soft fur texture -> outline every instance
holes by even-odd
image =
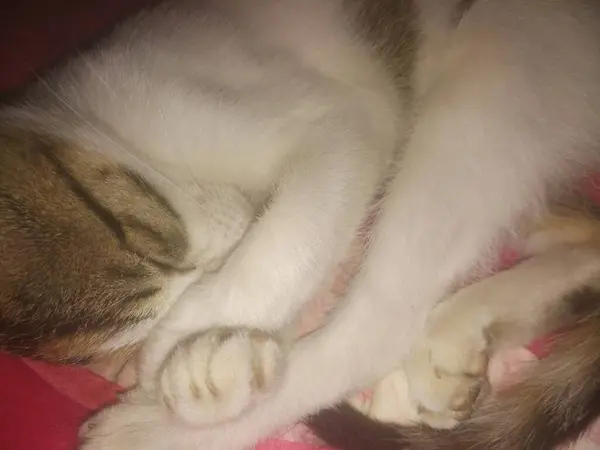
[[[600,37],[598,1],[496,0],[481,1],[393,0],[254,0],[168,1],[127,22],[99,45],[37,83],[20,104],[1,110],[2,131],[17,138],[3,141],[4,154],[23,155],[29,147],[33,161],[21,156],[10,175],[16,179],[3,192],[22,182],[29,203],[19,202],[40,229],[63,230],[68,222],[86,230],[51,252],[38,252],[34,268],[26,251],[35,235],[37,248],[52,249],[58,233],[17,232],[17,240],[1,238],[3,246],[12,245],[3,285],[17,285],[2,295],[4,321],[21,318],[17,328],[32,328],[24,311],[29,305],[18,267],[36,275],[42,266],[47,279],[66,279],[82,266],[73,253],[86,252],[85,236],[105,236],[90,251],[97,260],[61,294],[39,285],[36,302],[61,304],[55,323],[70,323],[72,297],[125,297],[97,286],[111,284],[110,270],[116,260],[148,265],[154,290],[131,316],[109,300],[71,332],[81,343],[70,357],[131,346],[148,337],[141,353],[141,384],[117,405],[94,418],[83,431],[85,450],[172,449],[234,450],[250,446],[262,436],[340,399],[391,371],[409,357],[431,308],[474,268],[486,270],[499,243],[543,211],[551,195],[598,166]],[[365,262],[341,308],[326,327],[288,350],[285,328],[347,251],[395,158],[400,161],[384,199]],[[26,352],[60,358],[60,344],[44,348],[41,342],[66,341],[68,336],[52,330],[30,335]],[[439,402],[431,402],[432,392],[413,389],[411,397],[440,415],[451,415],[452,390],[445,390]],[[54,207],[52,214],[35,213],[36,201],[51,205],[58,194],[73,208]],[[37,178],[23,174],[35,163],[48,175],[53,191]],[[125,288],[141,301],[139,279]],[[19,350],[14,337],[6,336],[3,346]],[[103,323],[100,332],[88,333],[92,323]],[[430,374],[436,367],[425,364],[418,373]],[[123,209],[122,194],[134,208]],[[321,376],[311,376],[318,365]]]
[[[393,414],[406,409],[407,399],[405,375],[400,372],[389,375],[376,389],[371,407],[362,411],[379,421],[369,419],[347,405],[321,413],[309,419],[309,423],[319,436],[336,448],[345,450],[392,449],[424,449],[454,450],[480,448],[499,450],[532,450],[557,448],[558,445],[572,443],[600,413],[598,385],[600,378],[600,358],[598,342],[600,331],[600,309],[598,288],[600,277],[600,223],[582,218],[554,218],[531,236],[530,244],[538,250],[543,246],[547,251],[514,268],[463,290],[444,302],[429,320],[427,338],[419,345],[428,349],[437,370],[431,374],[448,378],[447,367],[438,363],[447,360],[466,369],[469,365],[460,363],[462,359],[493,352],[492,347],[514,344],[516,335],[522,338],[540,329],[541,324],[563,325],[564,331],[556,337],[550,356],[538,363],[531,363],[514,385],[502,388],[492,395],[481,395],[473,416],[449,431],[443,432],[429,428],[399,428],[391,424],[407,416]],[[455,417],[469,413],[483,381],[481,375],[473,371],[469,373],[454,373],[455,380],[463,376],[466,390],[454,390]],[[431,384],[440,384],[438,379],[410,377],[410,366],[422,363],[422,359],[413,359],[417,352],[408,361],[408,377],[422,389],[428,389]],[[472,334],[474,324],[479,322],[487,338],[484,343]],[[466,332],[460,336],[462,345],[455,343],[456,332],[447,332],[454,326],[461,326]],[[463,343],[474,339],[480,344],[468,346]],[[445,398],[437,392],[436,401]]]

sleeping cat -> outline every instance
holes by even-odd
[[[6,348],[20,350],[22,330],[29,332],[23,351],[60,359],[129,347],[145,339],[140,360],[141,383],[118,404],[95,417],[82,430],[84,450],[174,449],[236,450],[373,382],[410,357],[432,307],[472,270],[490,267],[497,245],[544,211],[547,198],[598,166],[600,95],[600,3],[592,0],[445,0],[204,0],[174,0],[144,12],[124,24],[98,46],[37,83],[22,103],[2,110],[3,157],[18,161],[2,171],[8,217],[1,241],[9,260],[1,271],[11,289],[3,297],[3,315],[12,327],[4,339]],[[342,259],[391,167],[393,171],[363,266],[341,307],[324,329],[293,346],[287,345],[286,328],[327,274]],[[411,396],[437,416],[452,416],[451,389],[434,402],[436,383],[427,392],[413,391]],[[425,363],[417,375],[429,377],[436,369]]]
[[[370,407],[357,410],[347,405],[317,414],[308,423],[326,441],[339,450],[402,449],[423,449],[456,450],[476,448],[499,450],[523,450],[552,449],[576,439],[600,413],[598,386],[600,363],[598,340],[600,333],[600,296],[598,292],[600,277],[600,222],[580,216],[550,217],[528,237],[529,249],[534,251],[533,257],[515,267],[461,290],[435,308],[427,321],[426,338],[405,362],[404,368],[389,375],[376,386]],[[565,328],[556,336],[551,356],[527,368],[514,385],[502,388],[494,395],[480,394],[487,357],[496,348],[508,345],[524,344],[543,331],[556,330],[557,325]],[[438,371],[447,370],[448,362],[462,369],[470,367],[470,373],[455,373],[455,378],[467,378],[464,391],[454,390],[454,417],[429,417],[429,423],[437,421],[438,428],[453,428],[443,432],[429,428],[413,428],[421,415],[411,400],[409,391],[435,384],[435,379],[411,376],[423,361],[424,352],[438,365]],[[482,334],[456,333],[455,329],[480,330]],[[456,339],[476,341],[476,345],[457,344]],[[461,354],[456,349],[469,347],[475,351]],[[413,426],[399,429],[394,422]],[[467,420],[456,421],[468,418],[474,405],[476,413]],[[407,379],[420,386],[407,386]],[[444,398],[438,391],[433,400]],[[589,265],[580,263],[590,256]]]
[[[238,415],[254,392],[269,385],[280,369],[288,325],[325,278],[345,256],[398,149],[400,134],[409,121],[399,122],[407,100],[395,93],[403,77],[387,78],[384,64],[364,45],[346,31],[346,23],[335,18],[340,5],[279,3],[209,2],[185,1],[165,2],[131,19],[97,46],[37,82],[20,102],[0,110],[2,217],[2,348],[22,354],[53,359],[81,360],[136,346],[168,312],[168,316],[155,330],[141,356],[141,385],[151,391],[160,370],[164,404],[189,421],[210,423]],[[179,392],[178,357],[188,361],[187,351],[171,352],[182,340],[190,344],[206,377],[197,388],[206,398],[218,391],[232,390],[230,397],[199,409]],[[297,20],[300,16],[331,39],[310,43],[304,41],[305,29]],[[263,15],[282,15],[283,21],[270,30],[262,26]],[[282,26],[287,42],[278,40]]]

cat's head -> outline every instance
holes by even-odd
[[[164,198],[137,174],[94,153],[83,151],[42,133],[0,124],[0,349],[23,355],[63,361],[88,359],[106,351],[135,342],[144,333],[140,331],[164,309],[164,286],[172,274],[186,270],[187,236],[178,215]]]

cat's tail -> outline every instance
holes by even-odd
[[[309,426],[327,443],[340,450],[526,450],[549,450],[578,438],[600,413],[600,309],[580,320],[568,331],[557,338],[550,356],[527,369],[520,381],[485,401],[477,410],[473,417],[452,430],[435,430],[423,427],[408,428],[385,424],[371,420],[350,406],[345,406],[321,412],[308,420]]]

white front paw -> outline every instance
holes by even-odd
[[[158,404],[148,397],[142,391],[131,391],[121,403],[104,409],[87,420],[79,430],[80,443],[79,450],[169,450],[168,439],[169,432],[167,427],[168,419]]]
[[[258,397],[274,384],[282,364],[282,346],[272,335],[258,330],[244,329],[219,328],[190,337],[177,345],[162,367],[158,379],[158,396],[167,409],[186,422],[197,426],[214,424],[235,418],[251,406]]]
[[[405,362],[404,366],[409,388],[409,394],[419,414],[419,420],[435,428],[453,428],[459,421],[469,417],[484,380],[488,359],[488,340],[484,329],[476,320],[463,320],[469,315],[461,316],[460,311],[447,309],[442,305],[432,316],[426,329],[426,334]]]

